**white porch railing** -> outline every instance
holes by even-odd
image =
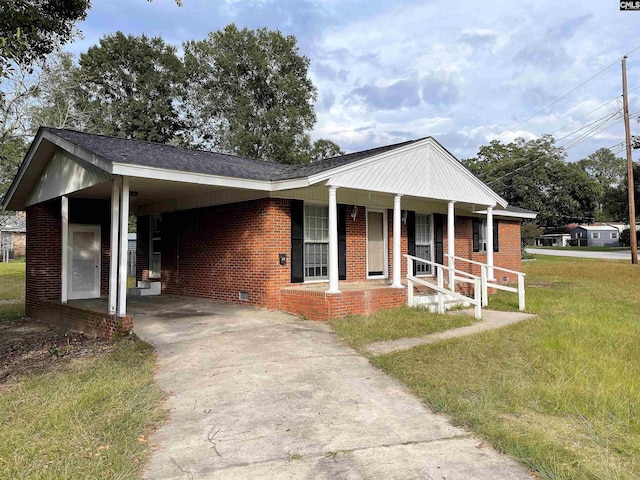
[[[453,301],[446,301],[443,295],[448,295],[454,298],[453,302],[467,302],[474,305],[474,316],[477,320],[481,318],[482,301],[482,282],[480,277],[434,262],[413,256],[409,255],[403,255],[407,260],[407,304],[414,307],[414,288],[415,284],[423,285],[437,293],[437,309],[438,313],[445,313],[445,303],[450,303]],[[474,285],[474,294],[472,298],[461,294],[455,291],[455,280],[453,285],[446,285],[450,288],[445,288],[443,270],[453,274],[452,278],[466,283],[470,283]],[[433,283],[422,277],[416,277],[414,274],[414,261],[430,265],[435,267],[437,283]]]
[[[488,306],[488,287],[493,288],[518,294],[519,311],[525,310],[525,285],[524,278],[526,274],[516,271],[494,266],[490,266],[484,263],[452,255],[446,255],[447,259],[452,258],[457,261],[463,261],[473,265],[479,265],[481,270],[482,298],[482,306]],[[507,285],[497,283],[488,278],[488,273],[489,269],[496,271],[500,271],[517,275],[517,287],[511,287]]]

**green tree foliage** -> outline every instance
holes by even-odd
[[[4,76],[11,62],[23,67],[30,67],[67,42],[73,37],[75,24],[86,17],[86,13],[90,6],[89,0],[0,0],[0,76]]]
[[[628,184],[626,173],[617,188],[612,188],[607,199],[605,212],[611,220],[629,222]],[[640,164],[634,162],[633,169],[634,194],[636,217],[640,217]]]
[[[619,192],[617,192],[622,181],[626,175],[626,162],[623,158],[617,157],[608,149],[602,148],[576,163],[589,175],[589,176],[597,182],[598,188],[596,203],[595,219],[598,221],[610,221],[616,219],[615,215],[616,209],[615,203]]]
[[[533,246],[536,238],[544,233],[544,230],[536,225],[534,222],[524,222],[521,227],[521,234],[522,246],[525,247]]]
[[[183,127],[178,108],[184,92],[184,69],[181,61],[176,54],[176,48],[167,44],[160,38],[136,37],[119,32],[102,38],[97,46],[90,47],[88,51],[80,56],[79,68],[77,76],[76,103],[78,109],[86,114],[89,126],[95,132],[127,138],[154,141],[164,143],[179,142]]]
[[[224,151],[247,157],[289,164],[303,163],[339,152],[338,146],[325,140],[312,146],[307,132],[316,122],[314,103],[316,99],[316,89],[308,77],[309,58],[299,54],[295,36],[285,36],[278,31],[239,29],[233,23],[221,31],[213,32],[204,40],[184,43],[186,69],[190,74],[187,104],[194,143],[205,147]]]
[[[565,162],[565,152],[555,145],[553,137],[544,136],[538,139],[526,141],[520,138],[511,143],[505,144],[494,140],[487,146],[480,147],[477,157],[462,161],[469,169],[512,205],[539,212],[537,219],[538,225],[548,227],[561,225],[575,221],[582,222],[593,222],[598,187],[596,182],[578,165]]]
[[[41,126],[45,126],[57,128],[69,128],[89,132],[93,131],[86,111],[82,109],[74,97],[77,93],[78,67],[72,54],[64,52],[51,56],[41,69],[40,78],[40,83],[37,95],[37,102],[30,108],[29,113],[30,118],[29,122],[32,134]]]

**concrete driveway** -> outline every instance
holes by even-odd
[[[131,305],[138,335],[156,346],[159,357],[158,383],[169,395],[170,419],[149,439],[155,450],[145,475],[151,479],[446,479],[530,479],[524,468],[466,431],[452,426],[446,417],[434,414],[400,385],[370,365],[368,361],[340,342],[327,324],[302,320],[279,312],[217,304],[209,301],[162,296],[149,300],[139,300]]]

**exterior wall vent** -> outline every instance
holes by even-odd
[[[239,293],[239,300],[249,301],[249,292],[245,292],[241,291]]]

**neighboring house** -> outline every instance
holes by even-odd
[[[571,224],[568,224],[561,227],[545,229],[544,234],[535,238],[535,246],[556,246],[565,247],[570,245],[571,235],[571,231],[579,225],[576,222]]]
[[[137,216],[137,250],[136,277],[139,282],[160,282],[161,294],[201,297],[287,311],[316,320],[398,306],[406,303],[407,253],[441,264],[447,263],[449,252],[466,259],[519,271],[521,266],[520,219],[536,217],[536,213],[507,207],[507,202],[482,183],[431,137],[344,155],[304,165],[284,165],[216,153],[50,128],[40,128],[3,202],[8,210],[27,210],[27,264],[26,315],[67,321],[67,325],[105,335],[132,328],[132,318],[127,314],[126,265],[127,228],[130,211]],[[107,300],[103,311],[89,310],[85,303],[70,300],[103,297]],[[455,267],[480,275],[480,266],[455,260]],[[515,273],[495,272],[499,282],[517,282]],[[433,275],[432,266],[417,263],[417,274]]]
[[[4,261],[18,259],[24,257],[26,252],[26,222],[24,216],[17,215],[9,218],[3,218],[3,225],[0,225],[0,261]]]
[[[571,239],[576,246],[620,247],[619,238],[620,234],[618,228],[603,224],[598,225],[580,225],[574,228],[571,232]]]

